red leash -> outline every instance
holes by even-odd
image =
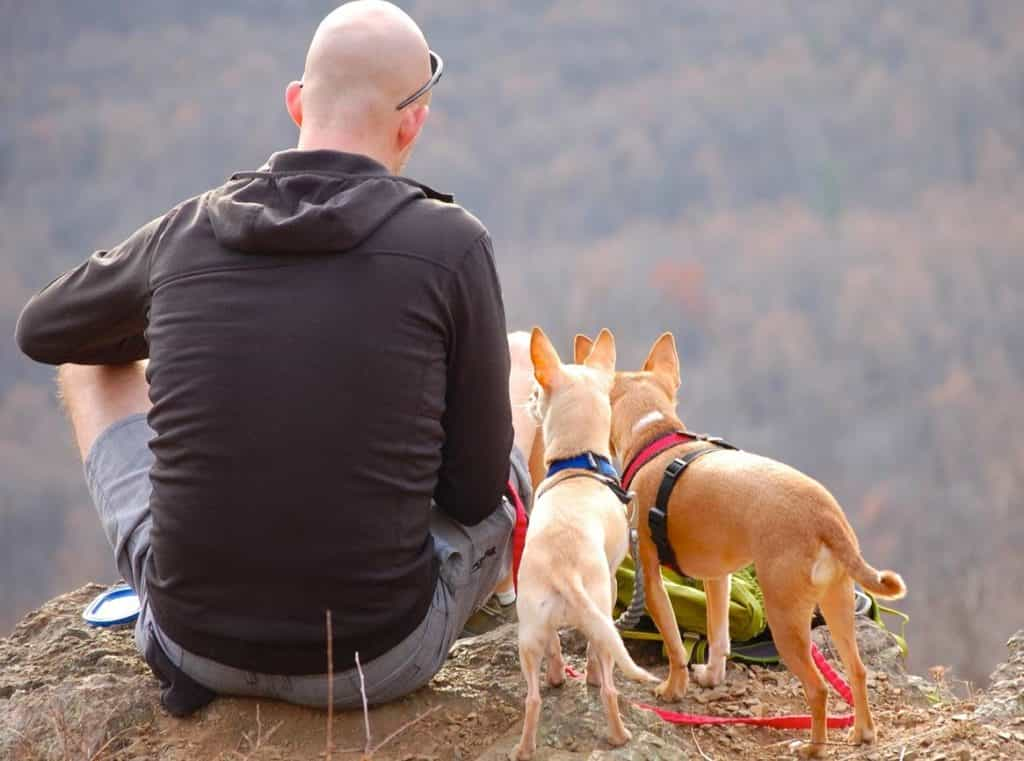
[[[787,715],[775,717],[723,717],[682,713],[672,711],[642,703],[632,703],[636,707],[653,712],[666,722],[681,725],[726,725],[739,724],[770,727],[780,729],[810,729],[812,720],[810,715]],[[824,677],[848,704],[853,705],[852,690],[825,659],[815,644],[811,642],[811,654],[817,667]],[[854,722],[854,716],[827,716],[827,728],[836,729],[852,726]],[[566,674],[574,679],[582,677],[572,666],[566,665]]]
[[[528,521],[528,517],[522,500],[511,480],[506,485],[516,511],[516,521],[512,537],[512,547],[513,551],[512,568],[514,589],[518,594],[518,579],[520,566],[525,543]]]

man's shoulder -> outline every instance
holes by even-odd
[[[483,240],[489,240],[487,228],[476,216],[449,198],[441,198],[427,194],[404,207],[395,217],[383,232],[382,239],[374,242],[384,243],[388,240],[399,240],[413,253],[428,257],[447,267],[456,267],[466,253]]]

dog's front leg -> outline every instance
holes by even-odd
[[[684,696],[688,683],[687,660],[681,637],[668,594],[663,585],[656,548],[649,537],[642,537],[640,545],[640,559],[644,572],[644,587],[648,609],[656,626],[664,641],[669,657],[669,677],[655,688],[655,693],[661,698],[667,701],[679,701]]]
[[[548,654],[547,669],[546,673],[548,684],[553,687],[561,687],[565,680],[565,664],[562,653],[559,635],[557,629],[551,633],[548,646]]]
[[[725,677],[726,667],[726,659],[730,651],[729,624],[729,610],[731,583],[731,574],[721,578],[703,580],[707,604],[707,623],[709,646],[707,665],[693,665],[694,675],[698,683],[704,687],[713,687],[721,684]]]

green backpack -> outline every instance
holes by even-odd
[[[731,658],[742,662],[769,664],[779,663],[779,657],[772,641],[765,614],[763,593],[758,583],[755,570],[752,564],[732,574],[729,616],[731,643]],[[671,602],[690,662],[704,663],[707,655],[706,598],[700,580],[683,577],[671,570],[663,567],[660,572]],[[879,626],[886,629],[882,614],[895,616],[900,622],[900,634],[893,633],[903,653],[908,653],[904,627],[910,619],[902,612],[880,605],[872,595],[857,590],[857,613],[867,616]],[[617,614],[629,606],[633,597],[636,576],[632,559],[628,555],[617,571]],[[651,618],[645,613],[634,627],[620,630],[624,638],[661,641],[661,637]]]

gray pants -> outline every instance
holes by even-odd
[[[100,435],[85,462],[86,479],[121,575],[139,594],[143,609],[136,625],[135,642],[142,653],[153,635],[172,662],[193,680],[219,694],[273,698],[304,705],[321,707],[327,705],[328,679],[326,675],[275,675],[236,669],[189,652],[170,639],[155,620],[146,596],[146,569],[152,561],[150,544],[151,514],[149,508],[150,487],[149,471],[154,459],[147,445],[153,434],[144,415],[133,415],[112,425]],[[426,684],[443,665],[450,648],[470,616],[486,601],[511,564],[511,533],[515,520],[514,509],[503,499],[492,514],[480,524],[471,527],[460,524],[433,507],[430,524],[440,570],[431,605],[422,623],[397,646],[362,665],[368,701],[373,704],[391,701]],[[354,668],[334,674],[333,685],[334,704],[342,709],[361,705],[358,673]],[[528,505],[530,486],[527,465],[519,450],[512,450],[510,476]]]

